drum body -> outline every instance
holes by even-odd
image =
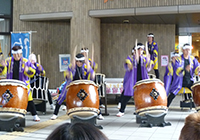
[[[34,101],[34,103],[41,103],[43,101],[48,101],[47,91],[48,89],[48,85],[49,81],[47,77],[39,76],[34,75],[33,79],[32,77],[30,81],[31,85],[32,96]]]
[[[147,79],[145,80],[138,81],[134,87],[134,99],[136,111],[137,114],[143,116],[141,115],[145,115],[146,113],[154,115],[155,114],[167,113],[167,97],[163,82],[158,79]]]
[[[191,86],[193,96],[193,100],[195,104],[196,108],[196,109],[199,113],[200,107],[200,81],[197,82],[196,81],[192,87]]]
[[[93,81],[87,80],[78,80],[71,82],[69,86],[67,86],[68,92],[67,90],[66,101],[68,111],[67,113],[71,119],[72,118],[74,114],[75,115],[82,117],[88,117],[93,116],[98,114],[99,110],[99,101],[98,90],[97,92],[98,87]]]
[[[23,118],[24,118],[25,114],[26,114],[26,110],[28,102],[28,90],[24,82],[17,80],[7,79],[3,79],[5,80],[0,80],[0,118],[7,118],[17,116]]]

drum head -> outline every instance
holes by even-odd
[[[75,80],[77,81],[73,81],[65,88],[68,88],[73,85],[86,84],[90,84],[94,86],[98,87],[93,81],[89,80]]]
[[[139,85],[142,84],[156,82],[158,82],[164,85],[164,83],[159,79],[143,79],[145,80],[141,80],[137,82],[136,83],[134,87]]]
[[[196,81],[198,82],[195,82],[191,88],[193,91],[193,88],[199,85],[200,85],[200,81]]]
[[[11,79],[2,79],[4,80],[0,80],[0,85],[9,85],[12,84],[10,85],[22,86],[27,89],[27,87],[25,83],[23,81]]]

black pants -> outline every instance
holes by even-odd
[[[60,105],[56,102],[56,106],[54,112],[55,115],[58,115],[60,107],[62,106]]]
[[[119,103],[121,103],[121,99],[123,98],[124,94],[124,89],[121,94],[119,99]]]
[[[119,111],[123,113],[125,112],[125,109],[128,102],[131,98],[133,96],[125,96],[123,95],[121,99],[121,107]]]
[[[159,79],[159,73],[158,69],[154,69],[155,74],[157,79]]]
[[[33,101],[28,101],[28,103],[27,110],[31,110],[30,111],[32,115],[32,116],[37,115],[36,109],[35,105]]]
[[[49,90],[47,90],[48,100],[50,105],[53,104],[51,94]]]

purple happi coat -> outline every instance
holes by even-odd
[[[133,88],[137,81],[137,62],[135,58],[135,56],[128,56],[124,65],[126,72],[124,78],[123,86],[124,90],[124,96],[132,96],[134,95],[134,91]],[[140,56],[141,62],[141,73],[142,79],[146,79],[150,78],[148,77],[147,66],[149,62],[147,62],[147,57],[146,57],[142,55]],[[128,69],[128,64],[131,64],[133,67],[133,69],[131,70]]]
[[[44,75],[45,77],[45,71],[43,67],[42,66],[41,64],[42,70],[42,71],[39,70],[39,66],[40,64],[36,62],[34,65],[36,69],[36,73],[34,74],[39,75],[41,74],[41,71]]]
[[[168,95],[170,89],[171,81],[172,83],[173,71],[174,73],[173,69],[174,65],[171,61],[168,65],[167,67],[166,65],[166,70],[164,76],[164,85],[167,95]]]
[[[57,101],[60,106],[62,103],[66,98],[67,91],[66,87],[72,82],[76,72],[76,67],[77,67],[76,65],[74,69],[72,69],[72,65],[70,64],[67,71],[70,72],[70,76],[71,74],[70,78],[67,78],[66,74],[66,70],[64,73],[64,76],[66,80],[66,83],[63,87],[63,89],[61,93],[58,98],[58,101]],[[89,72],[88,73],[86,66],[86,64],[83,64],[82,69],[82,79],[87,80],[95,80],[93,79],[92,79],[90,75],[92,75],[94,71],[93,70],[91,67]]]
[[[19,80],[25,82],[25,83],[28,88],[28,94],[30,93],[30,89],[29,78],[33,77],[36,71],[34,66],[28,59],[21,57],[19,61]],[[14,57],[10,57],[5,60],[6,64],[6,66],[2,69],[4,70],[0,71],[0,74],[7,74],[7,79],[13,79],[13,71],[14,61]],[[28,73],[24,71],[25,66],[28,66],[28,71],[29,69]]]
[[[179,92],[182,87],[183,77],[185,72],[184,69],[184,58],[182,54],[176,61],[174,68],[175,73],[174,71],[173,81],[170,89],[170,93],[173,93],[175,95]],[[191,66],[190,71],[190,75],[191,79],[189,80],[194,81],[193,76],[195,73],[197,76],[198,72],[197,74],[197,68],[200,67],[198,62],[193,56],[189,56],[189,62]]]

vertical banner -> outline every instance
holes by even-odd
[[[22,47],[23,55],[23,57],[28,59],[30,51],[30,33],[11,33],[11,49],[16,45],[18,45]]]

